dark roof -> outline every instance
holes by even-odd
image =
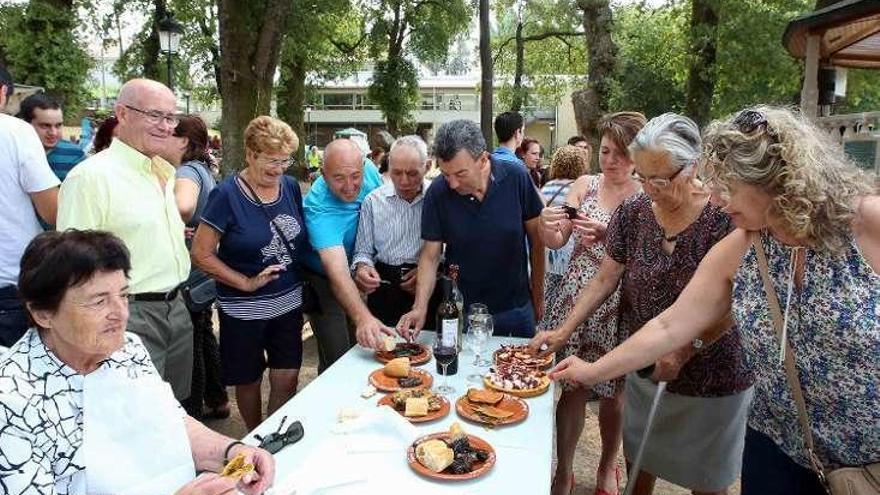
[[[819,59],[837,66],[860,68],[880,68],[880,0],[843,0],[825,8],[797,17],[788,24],[783,36],[783,44],[790,54],[797,58],[806,58],[807,37],[811,34],[821,35]]]

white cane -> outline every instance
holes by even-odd
[[[657,384],[657,387],[641,441],[634,461],[631,466],[629,471],[627,484],[623,495],[632,495],[634,489],[637,481],[638,475],[641,469],[644,451],[648,442],[660,401],[667,385],[667,381],[662,381]],[[638,374],[643,377],[648,376],[653,372],[653,366],[640,371]]]

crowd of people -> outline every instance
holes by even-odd
[[[0,345],[9,348],[0,359],[0,458],[21,461],[0,466],[0,479],[7,493],[221,493],[235,482],[195,471],[217,471],[237,453],[257,467],[237,485],[244,493],[261,493],[274,479],[272,455],[209,430],[199,420],[230,415],[227,387],[233,387],[239,413],[250,431],[297,393],[303,355],[302,330],[307,320],[315,337],[321,373],[356,344],[379,350],[388,334],[410,339],[435,324],[439,275],[455,264],[465,307],[482,302],[493,316],[495,335],[530,338],[533,352],[558,354],[550,377],[562,385],[556,410],[557,456],[552,494],[570,494],[574,486],[573,463],[589,400],[598,400],[601,451],[596,469],[596,495],[620,492],[619,449],[631,462],[642,439],[658,383],[669,383],[638,473],[629,473],[638,495],[650,494],[658,476],[700,494],[723,494],[739,478],[743,494],[822,494],[825,490],[815,470],[880,462],[880,323],[880,205],[874,180],[849,162],[828,136],[789,108],[751,107],[702,130],[686,116],[669,113],[649,119],[634,111],[607,114],[598,125],[596,151],[585,136],[574,136],[543,166],[544,147],[526,134],[522,114],[504,111],[494,121],[498,146],[491,150],[476,122],[449,121],[438,127],[430,147],[419,135],[407,135],[368,155],[350,139],[333,139],[320,155],[309,150],[309,168],[321,163],[307,194],[288,172],[301,141],[288,124],[269,116],[256,117],[243,132],[244,162],[224,167],[236,171],[219,180],[212,171],[211,139],[201,118],[178,113],[174,93],[158,82],[137,78],[122,85],[112,117],[98,131],[90,157],[61,140],[62,107],[45,95],[26,100],[19,119],[0,114],[0,228],[8,238],[0,247]],[[808,452],[784,358],[794,359],[811,432]],[[13,88],[12,77],[0,67],[0,108]],[[269,377],[268,405],[260,397],[264,373]],[[123,426],[134,421],[150,426],[139,433]],[[589,173],[595,153],[600,172]],[[212,327],[216,309],[219,343]],[[116,464],[100,461],[110,451]]]

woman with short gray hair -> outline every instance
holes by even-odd
[[[596,276],[580,295],[575,307],[557,330],[540,333],[531,344],[536,351],[546,342],[553,352],[574,328],[589,317],[620,284],[619,328],[625,338],[672,305],[711,248],[734,228],[729,216],[709,201],[709,195],[695,179],[694,165],[701,152],[699,129],[688,117],[667,113],[649,121],[630,145],[637,179],[645,192],[627,200],[615,211],[606,233],[606,255]],[[640,495],[651,494],[656,476],[692,490],[696,494],[724,494],[740,473],[745,427],[753,377],[743,363],[739,332],[729,317],[707,325],[698,338],[660,357],[644,377],[633,372],[625,377],[623,435],[626,458],[632,460],[644,433],[651,403],[659,381],[669,382],[645,450],[634,493]],[[574,356],[563,362],[578,361]]]

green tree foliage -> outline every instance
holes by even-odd
[[[446,60],[449,46],[466,30],[473,16],[473,6],[469,0],[366,0],[362,5],[369,31],[369,53],[374,62],[374,75],[368,94],[379,105],[391,133],[396,134],[402,127],[411,131],[413,119],[412,115],[419,103],[418,90],[418,73],[413,60],[418,60],[424,64],[440,63]]]
[[[586,47],[582,33],[582,16],[572,0],[538,0],[532,1],[496,0],[494,7],[497,22],[492,41],[496,76],[500,76],[501,82],[496,98],[499,108],[517,108],[519,102],[527,109],[535,107],[552,107],[558,104],[567,92],[583,83],[582,79],[587,70],[586,63]],[[516,30],[519,19],[522,19],[522,86],[517,88],[517,43]]]
[[[616,32],[615,39],[619,48],[618,65],[612,85],[610,108],[614,111],[630,110],[642,112],[651,117],[668,111],[681,112],[685,105],[684,87],[687,76],[687,40],[684,35],[687,28],[687,11],[676,5],[667,8],[649,9],[632,6],[621,8],[616,11]]]
[[[835,113],[854,113],[861,112],[880,111],[880,70],[854,69],[847,70],[847,92],[846,96],[838,101],[834,109]]]
[[[195,99],[206,104],[216,102],[219,98],[220,58],[218,31],[217,6],[215,0],[170,0],[166,2],[153,0],[115,0],[111,11],[105,15],[102,25],[102,33],[105,38],[111,38],[118,26],[120,14],[127,11],[148,13],[141,28],[114,65],[114,71],[122,81],[137,77],[149,77],[167,84],[167,54],[156,53],[152,37],[155,32],[156,10],[168,9],[175,14],[175,19],[184,26],[179,52],[172,57],[172,75],[175,90],[191,92]]]
[[[32,0],[26,4],[3,5],[0,9],[0,44],[8,68],[18,83],[43,87],[50,94],[63,101],[68,118],[75,118],[87,100],[86,81],[93,62],[75,32],[80,20],[72,8],[61,8],[56,4],[38,0]]]
[[[789,56],[781,42],[783,30],[791,19],[812,9],[812,0],[745,0],[738,2],[720,2],[716,61],[715,65],[716,77],[711,114],[714,119],[755,103],[793,104],[797,102],[801,84],[803,64]],[[617,8],[615,37],[620,49],[619,63],[615,78],[611,107],[616,110],[625,109],[641,111],[650,117],[668,111],[684,112],[685,88],[690,60],[687,37],[691,6],[689,0],[676,0],[657,8],[649,8],[638,5]]]
[[[288,32],[285,37],[280,60],[280,78],[276,92],[278,117],[291,125],[300,137],[300,161],[304,163],[305,146],[314,142],[303,122],[304,107],[317,86],[328,81],[345,77],[359,69],[366,58],[366,36],[363,17],[353,14],[353,7],[350,0],[326,0],[319,2],[312,0],[293,0],[293,8],[288,24]]]

